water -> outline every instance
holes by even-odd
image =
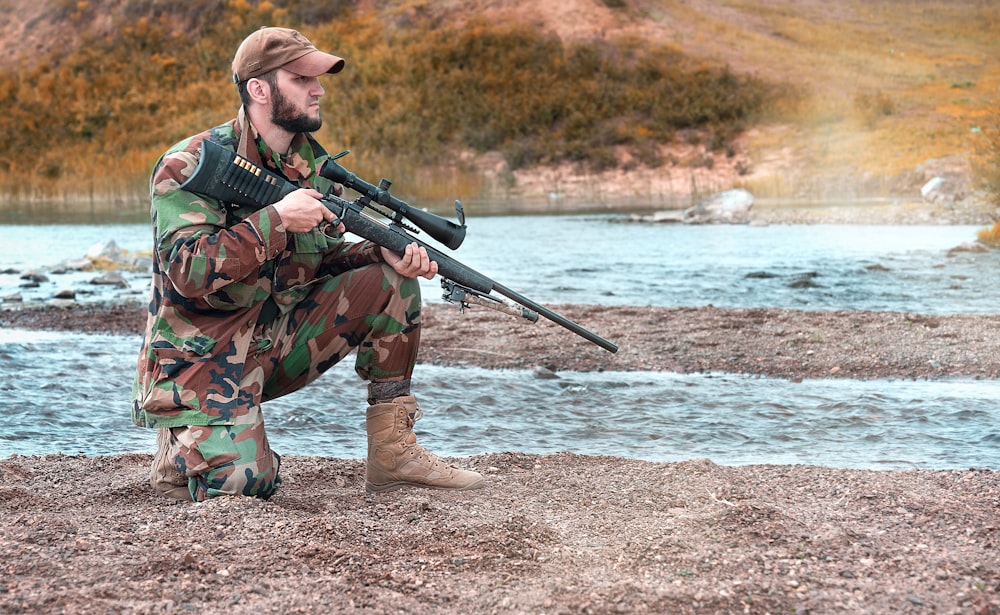
[[[848,468],[935,468],[1000,467],[1000,381],[871,381],[817,380],[800,383],[726,375],[615,372],[593,373],[561,372],[557,378],[541,377],[530,371],[421,366],[417,369],[415,392],[429,411],[417,426],[421,443],[442,455],[459,456],[515,450],[530,453],[571,452],[664,461],[707,457],[720,464],[799,463]],[[154,431],[131,426],[127,418],[132,359],[140,341],[138,337],[46,333],[0,330],[0,412],[5,426],[0,436],[0,456],[54,452],[94,455],[153,450]],[[364,389],[349,361],[340,364],[312,386],[265,405],[268,436],[278,452],[350,458],[365,456]]]
[[[469,219],[468,239],[453,255],[461,262],[542,304],[587,303],[608,305],[758,307],[900,311],[934,314],[993,314],[1000,303],[1000,287],[991,280],[1000,263],[1000,252],[948,254],[952,248],[976,239],[977,226],[808,226],[778,225],[762,227],[739,225],[682,226],[621,223],[618,216],[508,216]],[[19,292],[26,302],[48,301],[61,288],[77,289],[79,302],[147,296],[148,278],[143,273],[125,273],[129,289],[91,286],[92,272],[52,275],[37,289],[21,289],[20,271],[49,267],[67,259],[82,257],[93,244],[109,238],[131,253],[150,251],[151,234],[146,225],[0,225],[0,298]],[[439,302],[441,293],[438,282],[423,282],[426,300]]]
[[[849,468],[1000,468],[1000,417],[996,405],[1000,382],[978,380],[914,381],[808,380],[802,383],[727,375],[689,375],[650,373],[560,373],[558,378],[543,378],[529,371],[418,366],[415,391],[429,412],[417,426],[422,443],[441,454],[458,456],[513,450],[535,453],[566,451],[666,461],[705,457],[722,464],[802,463]],[[645,226],[621,223],[613,216],[471,218],[469,236],[456,258],[542,304],[579,303],[670,306],[773,307],[902,311],[931,314],[996,313],[1000,289],[994,282],[998,253],[948,253],[951,248],[975,239],[976,227],[738,226]],[[0,329],[0,458],[15,454],[100,454],[153,450],[154,434],[128,423],[128,398],[139,337],[28,332]],[[364,456],[363,389],[347,360],[311,387],[265,406],[269,435],[278,452],[355,458]],[[149,251],[146,225],[0,226],[0,269],[43,268],[82,255],[96,242],[110,238],[129,251]],[[66,274],[37,289],[20,289],[18,274],[0,274],[0,298],[19,291],[27,301],[46,301],[56,285],[87,288],[89,274]],[[148,278],[134,273],[129,289],[93,290],[80,301],[145,295]],[[441,292],[436,282],[425,283],[425,297],[434,302]]]

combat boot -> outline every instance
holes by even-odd
[[[417,444],[413,428],[414,423],[421,418],[422,412],[414,396],[395,397],[391,402],[368,406],[366,417],[368,440],[368,453],[366,467],[366,490],[370,493],[413,487],[455,490],[467,490],[481,488],[484,484],[484,479],[479,473],[455,468]]]
[[[157,438],[157,447],[150,473],[150,484],[155,491],[167,497],[182,500],[191,501],[192,497],[188,485],[188,478],[179,472],[170,460],[170,431],[166,428],[159,428]]]

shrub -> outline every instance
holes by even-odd
[[[616,166],[621,147],[646,165],[662,164],[658,146],[670,142],[678,131],[704,130],[713,148],[722,149],[776,97],[774,87],[756,78],[737,75],[725,67],[698,64],[674,48],[631,37],[612,40],[569,43],[525,25],[474,21],[463,26],[445,25],[416,12],[388,26],[377,17],[352,12],[353,2],[308,3],[298,0],[164,3],[152,0],[123,0],[109,16],[111,26],[97,28],[99,3],[61,1],[60,10],[84,33],[79,47],[58,50],[35,64],[0,72],[0,189],[29,180],[63,181],[74,190],[80,181],[109,176],[141,193],[156,154],[184,136],[232,117],[239,100],[227,74],[233,51],[244,36],[261,25],[287,25],[300,28],[321,47],[334,49],[348,60],[347,69],[328,83],[322,140],[332,148],[353,147],[362,170],[369,160],[417,169],[449,162],[455,150],[500,151],[511,167],[571,161],[599,169]],[[40,159],[16,154],[55,141],[60,147],[39,153]]]
[[[986,192],[988,198],[994,206],[1000,207],[1000,105],[994,103],[989,106],[976,134],[972,163],[973,171],[980,188]]]

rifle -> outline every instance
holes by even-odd
[[[355,201],[349,201],[329,192],[320,199],[344,225],[347,231],[400,254],[413,242],[425,248],[430,259],[437,263],[445,300],[457,304],[463,309],[474,304],[536,322],[539,314],[612,353],[619,349],[616,345],[555,312],[494,281],[411,235],[421,229],[436,240],[452,249],[457,249],[464,239],[466,229],[464,213],[460,201],[454,202],[459,224],[425,211],[414,208],[389,193],[390,182],[383,178],[377,187],[362,180],[335,161],[349,152],[345,151],[329,159],[319,174],[361,194]],[[194,172],[179,188],[237,206],[260,208],[274,203],[299,188],[287,180],[250,162],[233,152],[210,140],[203,140],[201,154]],[[493,291],[513,301],[512,305],[492,295]],[[365,211],[372,210],[389,221],[384,222]]]

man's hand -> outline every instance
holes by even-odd
[[[421,247],[415,242],[406,246],[404,254],[400,255],[384,247],[380,247],[384,260],[399,274],[409,278],[423,277],[429,280],[434,278],[438,271],[438,264],[430,259],[425,248]]]
[[[290,193],[273,205],[288,232],[297,233],[304,233],[312,230],[325,220],[331,222],[336,219],[334,213],[321,202],[322,194],[314,189],[303,188]],[[345,230],[342,223],[337,226],[342,234]]]

